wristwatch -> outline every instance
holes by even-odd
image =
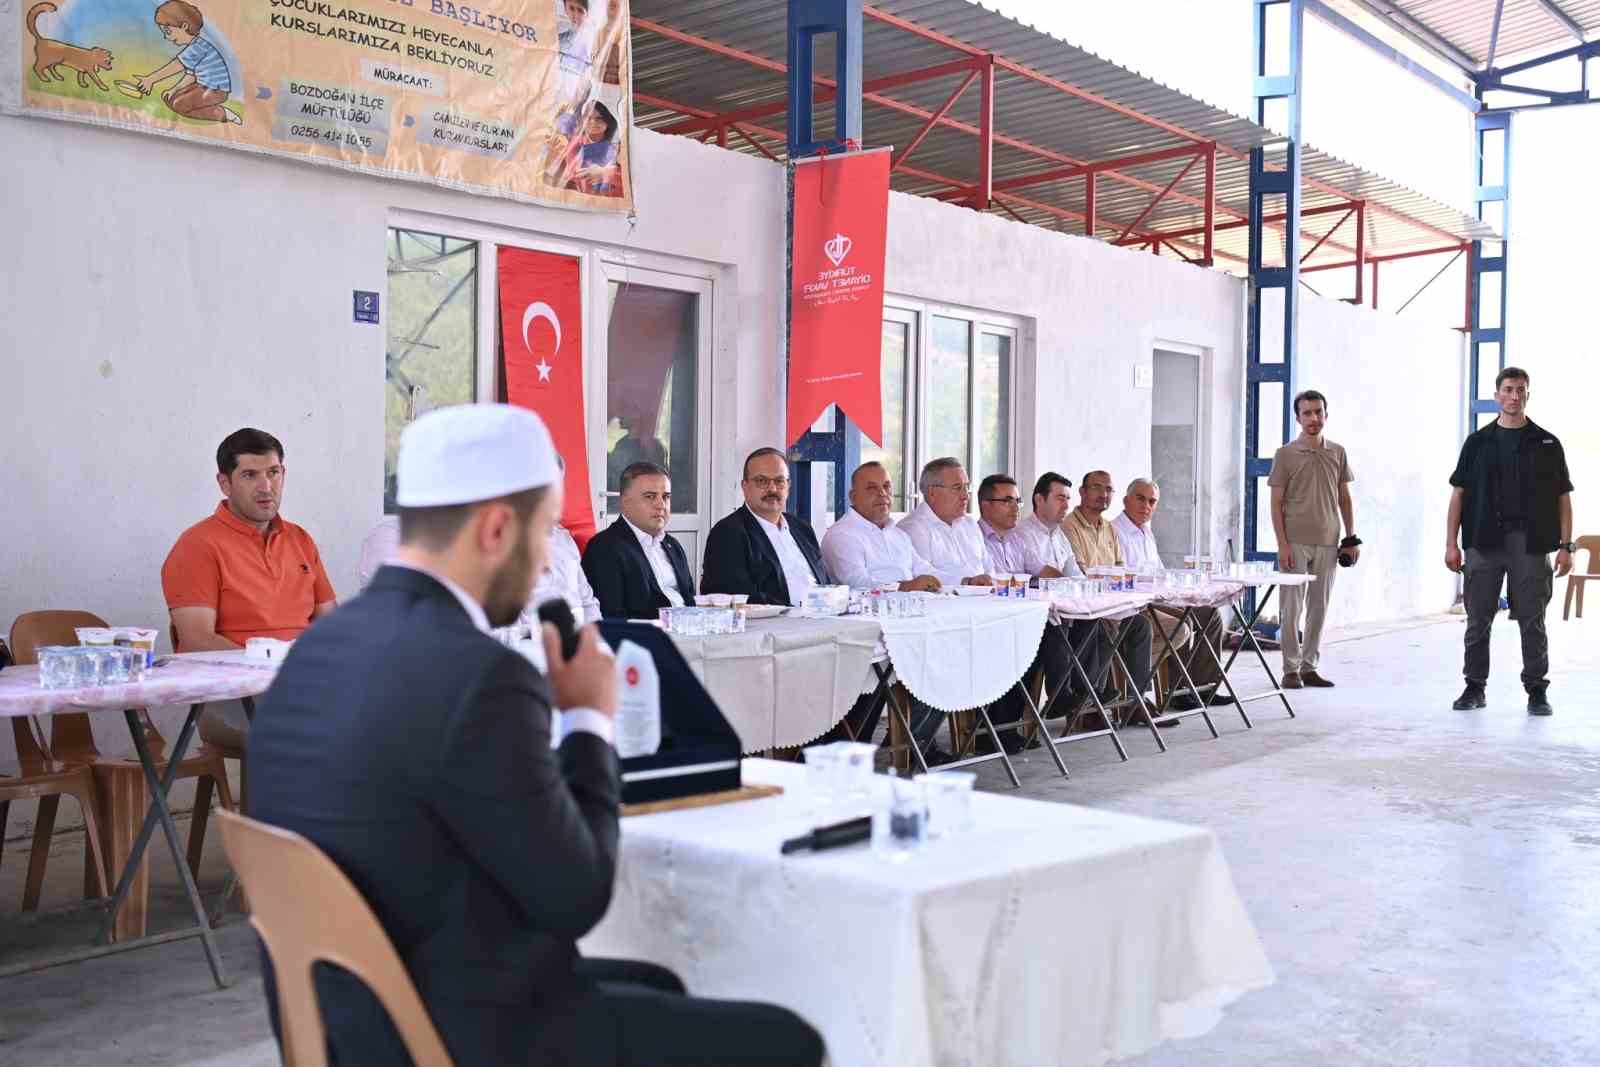
[[[1558,545],[1558,550],[1573,554],[1577,553],[1578,545],[1574,542],[1565,542]]]

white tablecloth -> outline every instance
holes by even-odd
[[[880,629],[875,620],[850,617],[815,618],[784,618],[751,621],[743,634],[691,637],[673,635],[673,640],[735,730],[745,753],[806,744],[823,734],[844,717],[863,690],[871,692],[875,678],[870,665],[880,649]]]
[[[835,1067],[1094,1065],[1140,1053],[1167,1039],[1197,1036],[1216,1024],[1222,1007],[1246,991],[1270,984],[1273,974],[1210,831],[1078,807],[980,793],[974,797],[976,830],[929,846],[900,864],[879,860],[867,846],[780,857],[779,842],[849,811],[815,812],[801,766],[747,759],[744,781],[782,783],[784,796],[624,820],[619,874],[609,914],[581,946],[588,955],[645,959],[673,968],[696,995],[762,1000],[790,1007],[820,1029]]]
[[[58,711],[78,712],[119,711],[126,709],[204,703],[262,694],[275,678],[277,665],[264,661],[246,661],[241,651],[228,660],[218,653],[199,653],[175,656],[161,666],[150,669],[144,682],[70,689],[40,689],[38,666],[13,666],[0,671],[0,718],[48,714]]]
[[[910,693],[925,704],[944,711],[961,711],[988,704],[1002,697],[1024,674],[1038,651],[1049,616],[1049,606],[1045,601],[994,597],[928,597],[925,617],[876,619],[896,675]]]

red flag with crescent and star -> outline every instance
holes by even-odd
[[[498,274],[502,358],[507,402],[535,412],[544,420],[565,463],[564,500],[561,521],[582,549],[595,531],[587,458],[587,436],[584,414],[581,266],[578,258],[499,245]]]

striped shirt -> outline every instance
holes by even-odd
[[[196,36],[178,56],[178,60],[203,88],[232,93],[231,79],[227,62],[215,45],[204,38]]]

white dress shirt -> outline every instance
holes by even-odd
[[[365,588],[379,568],[392,560],[399,541],[399,521],[397,515],[385,515],[364,539],[361,546],[358,575],[360,588]]]
[[[777,554],[789,592],[791,606],[804,605],[806,592],[816,583],[810,564],[794,538],[790,524],[780,512],[779,524],[770,522],[754,512],[747,504],[746,508],[760,525]]]
[[[1112,525],[1121,546],[1125,565],[1136,570],[1159,569],[1162,564],[1156,540],[1148,526],[1141,528],[1124,512],[1113,521]]]
[[[918,553],[909,538],[892,523],[880,527],[851,507],[827,530],[820,543],[825,569],[835,581],[860,589],[905,582],[917,577],[935,573],[932,564]]]
[[[602,616],[599,602],[581,566],[581,556],[574,538],[563,526],[557,524],[552,527],[549,537],[547,566],[534,585],[528,605],[523,614],[523,621],[530,623],[537,621],[537,607],[550,599],[562,598],[568,601],[576,620],[584,622],[598,621]]]
[[[1033,541],[1020,531],[1020,524],[1007,531],[1002,532],[986,520],[979,520],[978,524],[983,535],[990,572],[1010,574],[1026,573],[1031,576],[1037,576],[1044,566]]]
[[[665,532],[657,538],[644,532],[624,517],[624,521],[636,537],[652,569],[659,587],[672,606],[677,607],[685,606],[685,600],[677,585],[676,575],[671,563],[664,550]]]
[[[563,738],[572,732],[585,732],[593,734],[608,744],[613,744],[614,724],[612,720],[594,708],[578,707],[563,710],[553,715],[552,732],[552,745],[557,744],[557,738]],[[454,581],[443,575],[415,564],[391,561],[385,565],[404,567],[429,576],[446,588],[456,599],[476,628],[487,635],[492,628],[483,606]]]
[[[962,514],[952,524],[941,520],[926,501],[896,524],[910,539],[917,552],[931,562],[934,575],[946,586],[958,585],[966,578],[988,573],[989,567],[983,535],[976,522],[970,515]]]
[[[1059,524],[1046,525],[1033,512],[1019,519],[1016,531],[1029,541],[1031,556],[1037,560],[1041,569],[1045,566],[1052,567],[1067,577],[1081,577],[1083,573],[1070,543]]]

